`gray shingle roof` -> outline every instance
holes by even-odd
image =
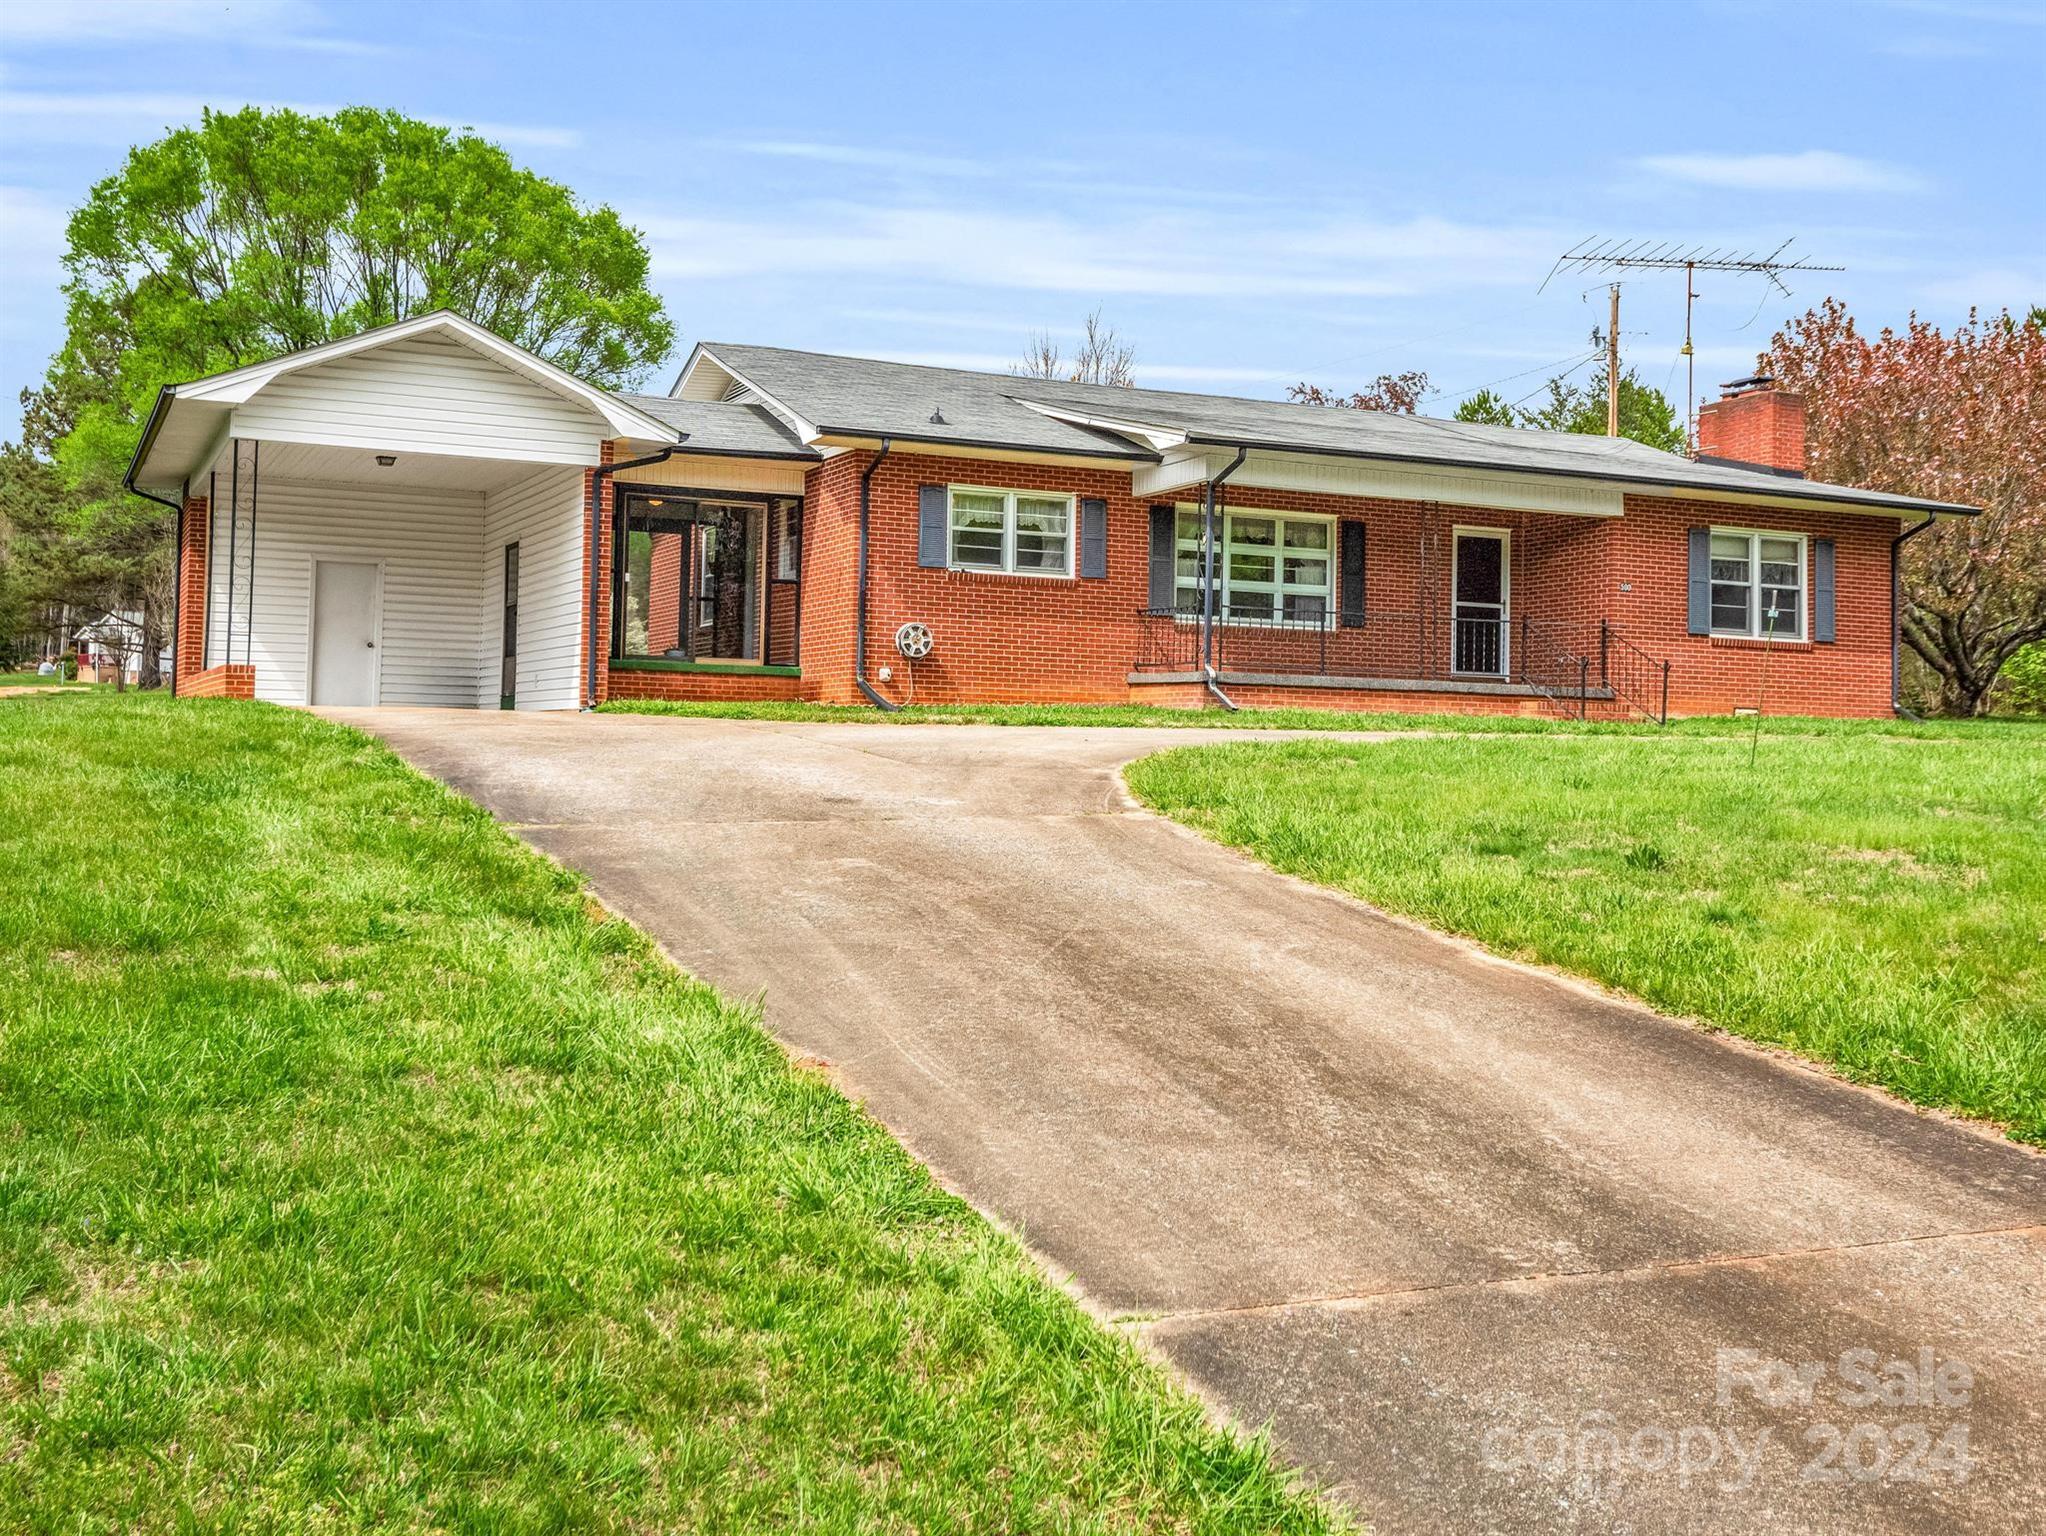
[[[745,457],[768,457],[815,460],[822,455],[803,444],[768,408],[748,404],[686,401],[662,396],[623,395],[628,403],[689,435],[682,451]]]
[[[1147,461],[1158,455],[1129,439],[1056,421],[1017,403],[1012,397],[1028,381],[1011,376],[752,346],[704,343],[701,349],[819,428],[842,435],[887,435],[903,441],[923,441]],[[944,416],[942,424],[929,421],[935,410]],[[1110,390],[1118,399],[1127,392]]]
[[[1147,461],[1158,456],[1142,440],[1050,418],[1024,402],[1164,429],[1201,444],[1312,453],[1469,469],[1558,475],[1622,483],[1650,492],[1658,487],[1821,501],[1898,514],[1975,511],[1964,506],[1692,460],[1622,439],[1471,424],[1442,419],[1172,391],[1081,384],[738,344],[703,343],[702,351],[829,435],[867,436]]]

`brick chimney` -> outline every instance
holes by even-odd
[[[1701,406],[1697,418],[1698,455],[1699,461],[1730,463],[1763,468],[1802,477],[1805,472],[1805,406],[1801,395],[1775,389],[1775,380],[1765,374],[1724,383],[1720,399]]]

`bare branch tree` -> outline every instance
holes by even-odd
[[[1025,377],[1054,380],[1064,378],[1061,350],[1048,333],[1033,332],[1023,359],[1014,371]]]
[[[1135,347],[1123,341],[1113,327],[1104,322],[1100,307],[1086,317],[1080,346],[1069,366],[1049,333],[1033,333],[1022,362],[1015,371],[1023,376],[1129,388],[1134,387]]]

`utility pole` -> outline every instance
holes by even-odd
[[[1607,339],[1607,366],[1608,378],[1607,399],[1608,411],[1607,436],[1616,438],[1620,435],[1619,420],[1619,391],[1620,387],[1619,336],[1620,283],[1615,282],[1609,285],[1610,312]]]
[[[1579,242],[1560,257],[1541,286],[1545,288],[1558,272],[1569,270],[1600,274],[1640,269],[1682,271],[1685,279],[1686,317],[1684,355],[1692,360],[1687,370],[1685,421],[1692,422],[1695,408],[1695,354],[1692,346],[1691,309],[1697,294],[1694,283],[1697,271],[1759,274],[1787,298],[1791,292],[1780,274],[1793,272],[1840,271],[1844,268],[1802,259],[1782,259],[1792,240],[1786,240],[1767,256],[1713,247],[1686,247],[1678,243],[1620,239],[1591,239]],[[1618,321],[1618,284],[1613,284],[1608,342],[1609,390],[1608,403],[1609,435],[1617,435]]]
[[[1686,296],[1684,341],[1680,352],[1686,363],[1685,442],[1689,451],[1695,452],[1695,352],[1692,333],[1693,303],[1698,295],[1694,287],[1696,262],[1688,259],[1683,267]]]

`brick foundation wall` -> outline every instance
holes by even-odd
[[[180,682],[179,696],[191,698],[222,698],[253,701],[255,694],[255,668],[248,664],[225,664],[195,672]]]
[[[609,699],[667,700],[696,702],[713,701],[762,701],[795,700],[802,696],[801,678],[777,674],[714,673],[660,670],[642,670],[620,667],[609,672]]]
[[[1221,686],[1235,704],[1245,708],[1350,710],[1404,713],[1497,714],[1555,717],[1559,710],[1543,697],[1388,689],[1307,687],[1237,683],[1224,680]],[[1130,684],[1127,697],[1132,704],[1193,708],[1223,707],[1200,684],[1139,684]],[[1594,704],[1593,718],[1602,713]]]
[[[175,691],[187,693],[190,681],[205,669],[205,641],[207,618],[208,527],[208,501],[205,497],[187,498],[182,511],[182,545],[174,653]]]

